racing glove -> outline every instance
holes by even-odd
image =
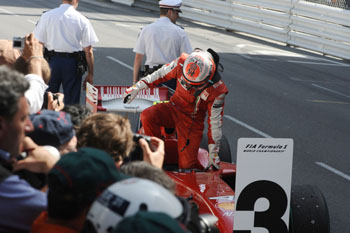
[[[208,164],[206,168],[207,169],[209,169],[212,165],[214,169],[220,169],[220,159],[218,154],[219,150],[215,144],[209,144],[208,147],[209,151],[209,155]]]
[[[148,87],[145,82],[144,82],[141,80],[137,82],[137,83],[130,87],[126,89],[125,94],[124,92],[123,103],[126,104],[130,104],[134,99],[138,93],[140,91],[147,88]]]

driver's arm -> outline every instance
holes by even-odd
[[[182,72],[182,65],[185,61],[185,57],[181,56],[174,60],[170,63],[162,66],[161,68],[149,75],[148,75],[140,80],[144,82],[148,85],[146,86],[152,87],[158,85],[162,83],[181,76]]]
[[[219,151],[220,146],[220,142],[222,135],[222,124],[223,118],[224,102],[226,94],[227,93],[222,93],[214,99],[208,103],[208,116],[207,120],[208,126],[208,142],[209,154],[218,153]]]

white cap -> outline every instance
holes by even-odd
[[[166,8],[180,11],[181,12],[180,8],[182,3],[182,0],[163,0],[159,1],[159,7],[162,8]]]

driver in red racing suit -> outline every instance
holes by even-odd
[[[124,103],[130,103],[136,96],[140,90],[156,86],[171,79],[177,79],[178,84],[174,95],[170,98],[170,102],[158,104],[145,109],[141,114],[141,120],[145,134],[161,138],[161,126],[168,128],[175,128],[177,133],[178,142],[179,168],[198,168],[197,156],[204,129],[204,123],[207,111],[209,161],[207,168],[211,166],[216,169],[219,169],[220,160],[218,155],[222,133],[222,121],[225,97],[228,92],[226,85],[222,81],[217,69],[219,57],[213,50],[204,51],[197,49],[189,55],[184,53],[175,60],[170,63],[163,66],[155,72],[143,78],[134,85],[126,90],[124,97]]]

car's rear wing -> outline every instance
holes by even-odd
[[[126,112],[135,112],[133,113],[142,112],[146,108],[150,106],[155,102],[168,100],[168,89],[165,87],[154,87],[150,88],[140,91],[134,100],[129,104],[123,104],[123,96],[128,86],[122,86],[100,85],[92,85],[87,82],[86,101],[86,105],[92,112],[103,111]]]

